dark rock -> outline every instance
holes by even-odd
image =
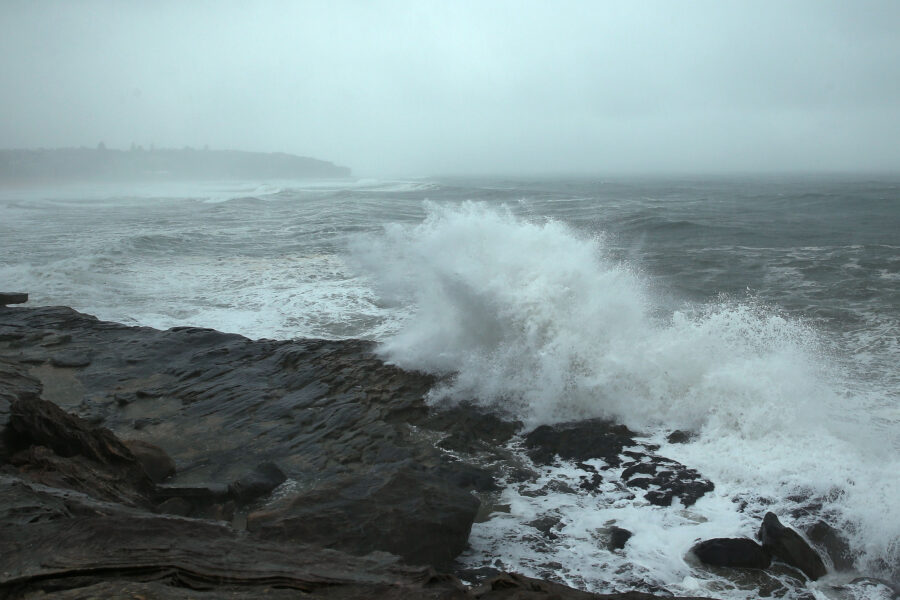
[[[900,583],[896,582],[891,582],[882,579],[870,577],[860,577],[852,580],[851,585],[858,588],[863,588],[867,592],[864,597],[877,598],[881,597],[896,600],[900,599]],[[858,596],[854,593],[854,597]]]
[[[466,547],[471,526],[478,510],[479,501],[468,492],[428,473],[407,465],[397,467],[389,465],[375,468],[369,473],[332,482],[314,490],[292,496],[284,506],[275,509],[255,512],[248,516],[247,528],[263,538],[281,541],[291,540],[311,542],[361,555],[377,550],[394,553],[413,564],[448,565]]]
[[[521,422],[504,420],[496,415],[470,403],[462,403],[450,408],[433,411],[421,422],[422,426],[449,434],[438,443],[443,448],[459,452],[473,453],[494,447],[510,440],[522,426]]]
[[[155,483],[160,483],[175,474],[176,468],[174,461],[164,450],[155,445],[145,441],[139,440],[125,440],[124,443],[142,466],[150,478]]]
[[[5,400],[7,406],[14,401],[19,399],[28,400],[40,398],[43,388],[41,382],[29,373],[28,367],[5,358],[0,357],[0,394],[0,400]],[[0,425],[5,425],[5,422]]]
[[[133,429],[138,431],[142,430],[148,426],[155,425],[160,423],[160,419],[144,418],[139,419],[135,419],[132,424]]]
[[[180,516],[189,516],[191,513],[193,508],[192,504],[183,498],[179,497],[171,497],[161,503],[157,506],[157,510],[162,513]]]
[[[569,486],[565,481],[559,480],[552,480],[540,488],[535,489],[526,485],[519,486],[518,492],[521,496],[530,497],[543,497],[552,494],[577,494],[576,490]]]
[[[81,456],[103,463],[126,463],[138,466],[131,451],[107,429],[91,426],[76,416],[68,414],[51,402],[41,399],[20,398],[11,403],[10,408],[9,427],[14,433],[17,445],[22,448],[30,446],[46,446],[62,457]]]
[[[168,498],[182,498],[190,501],[195,504],[211,504],[230,499],[230,493],[229,486],[225,484],[209,483],[191,485],[165,484],[156,486],[154,492],[154,496],[161,501]]]
[[[610,551],[620,550],[623,549],[628,540],[633,536],[632,532],[626,529],[616,526],[611,526],[608,531],[609,537],[607,547]]]
[[[12,403],[21,400],[25,401],[38,399],[43,391],[41,382],[29,374],[26,366],[0,358],[0,463],[8,459],[10,455],[21,447],[16,447],[15,432],[9,427],[11,414],[10,410]]]
[[[14,453],[9,460],[19,468],[33,473],[33,477],[46,483],[93,493],[109,499],[129,504],[145,505],[154,484],[129,449],[107,429],[92,426],[75,416],[67,413],[49,401],[26,396],[21,397],[10,404],[7,435],[8,447]]]
[[[675,444],[682,444],[687,443],[693,439],[696,435],[695,433],[688,431],[678,430],[674,430],[667,438],[667,442]]]
[[[474,569],[459,569],[454,572],[455,575],[464,581],[469,583],[478,584],[487,579],[496,577],[502,574],[501,571],[493,567],[482,567]]]
[[[92,591],[103,590],[101,597],[136,597],[119,595],[122,590],[143,589],[135,586],[147,581],[166,582],[156,598],[199,598],[197,590],[215,591],[208,598],[272,598],[276,590],[292,590],[293,597],[327,591],[329,599],[374,597],[419,599],[466,598],[465,589],[455,578],[442,576],[426,568],[406,567],[387,554],[356,557],[303,544],[276,544],[241,535],[227,527],[204,521],[151,515],[138,518],[125,514],[113,514],[102,517],[73,517],[65,519],[63,528],[54,520],[22,525],[3,523],[0,527],[0,597],[44,596],[78,598],[92,597]]]
[[[60,368],[81,368],[89,366],[92,362],[90,356],[83,354],[58,354],[50,357],[50,363],[54,366]]]
[[[853,569],[854,561],[849,542],[837,531],[823,520],[819,520],[810,527],[804,531],[808,539],[814,544],[825,551],[831,560],[832,564],[836,570],[845,571]]]
[[[62,395],[78,396],[70,406],[126,437],[139,428],[142,438],[164,448],[179,466],[176,479],[186,481],[236,481],[262,462],[272,462],[301,484],[365,469],[378,462],[412,460],[431,468],[439,465],[443,452],[433,444],[412,436],[406,418],[424,419],[428,411],[422,398],[435,380],[427,375],[404,372],[377,359],[372,342],[307,340],[283,341],[251,341],[241,336],[194,328],[179,328],[163,331],[104,322],[64,307],[4,308],[0,336],[26,337],[32,332],[71,336],[70,344],[45,347],[34,341],[27,351],[5,349],[0,341],[0,356],[20,364],[23,356],[47,366],[38,373],[42,384]],[[61,369],[48,366],[54,356],[91,356],[91,364],[78,369]],[[117,396],[129,399],[125,407],[110,399]]]
[[[603,478],[599,473],[593,472],[590,476],[584,475],[580,476],[579,489],[586,491],[594,492],[600,487],[603,482]]]
[[[229,492],[239,503],[246,503],[270,493],[288,478],[274,463],[268,462],[259,465],[254,469],[230,485]]]
[[[213,504],[206,508],[200,515],[206,518],[221,521],[232,522],[234,518],[237,507],[233,499],[225,502]]]
[[[481,492],[493,492],[501,489],[497,484],[494,475],[484,468],[459,461],[447,461],[446,465],[437,469],[437,473],[447,481],[461,488],[472,491]]]
[[[8,460],[17,473],[27,478],[32,482],[50,487],[71,490],[90,495],[102,501],[118,503],[125,506],[150,508],[149,492],[152,484],[138,464],[136,470],[88,459],[82,456],[61,457],[45,446],[31,446],[14,454]]]
[[[4,306],[12,304],[18,304],[27,303],[29,297],[27,293],[0,293],[0,306]]]
[[[669,506],[677,497],[684,506],[691,506],[701,497],[715,488],[711,481],[704,479],[700,473],[676,461],[659,456],[646,454],[639,457],[643,462],[632,463],[622,471],[622,478],[628,487],[648,490],[644,496],[652,505]]]
[[[552,540],[558,537],[552,530],[556,528],[560,523],[561,519],[560,515],[547,515],[527,523],[525,524],[538,530],[547,538]]]
[[[748,538],[715,538],[700,542],[691,548],[691,552],[702,562],[709,565],[725,567],[735,567],[759,569],[767,569],[771,562],[771,556],[756,542]]]
[[[504,458],[490,447],[510,438],[518,426],[472,414],[462,429],[449,422],[424,424],[433,414],[422,399],[435,378],[383,364],[370,341],[254,340],[206,329],[181,328],[165,331],[108,323],[64,307],[0,308],[0,426],[4,431],[0,469],[0,598],[62,597],[237,598],[327,597],[333,600],[370,598],[456,600],[479,598],[601,597],[511,575],[477,592],[430,568],[412,568],[378,549],[398,553],[410,561],[447,565],[464,547],[478,503],[468,490],[492,490],[497,472],[472,464],[468,455],[489,453],[483,464]],[[254,487],[197,482],[239,482],[260,463],[276,463],[297,485],[294,495],[272,500],[248,519],[251,531],[241,531],[206,519],[224,519],[243,526],[236,499]],[[180,468],[164,485],[154,485],[145,468],[115,434],[130,435],[140,426],[141,437],[166,450]],[[452,460],[433,442],[441,436],[421,428],[446,433],[457,453]],[[497,470],[535,480],[534,472],[508,461]],[[322,545],[370,554],[358,558]]]
[[[638,592],[632,592],[605,594],[595,594],[570,588],[562,584],[530,578],[516,573],[503,573],[485,582],[473,590],[474,598],[481,600],[633,600],[652,600],[656,598],[668,597],[672,600],[679,600],[666,594],[657,597],[653,594]],[[681,597],[681,600],[703,600],[695,597]]]
[[[764,549],[776,558],[799,569],[811,580],[815,580],[827,573],[826,567],[818,554],[796,531],[781,524],[776,515],[770,512],[765,515],[758,534]]]
[[[46,347],[49,346],[62,345],[70,343],[72,339],[71,335],[67,334],[50,334],[41,340],[41,345]]]
[[[524,442],[530,457],[536,462],[542,464],[552,464],[557,456],[564,460],[583,461],[591,459],[601,459],[611,466],[618,466],[621,461],[619,456],[625,448],[634,445],[633,433],[626,426],[602,419],[592,419],[583,421],[552,426],[542,425],[526,435]]]

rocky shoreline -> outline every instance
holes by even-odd
[[[652,504],[690,506],[715,486],[695,470],[657,454],[658,447],[642,445],[626,427],[598,420],[521,431],[521,426],[467,405],[436,413],[422,399],[436,380],[382,363],[367,341],[253,340],[208,329],[177,328],[164,331],[105,322],[65,307],[0,308],[0,597],[255,598],[655,598],[641,591],[601,596],[491,568],[469,573],[453,561],[466,548],[472,524],[494,513],[501,483],[535,481],[534,467],[561,459],[583,466],[582,491],[601,485],[606,473],[585,461],[597,458],[622,469],[622,486]],[[768,567],[773,557],[815,579],[827,569],[816,551],[772,514],[763,526],[761,547],[753,541],[706,540],[693,551],[705,563],[727,567]],[[520,436],[533,464],[524,464],[506,449],[513,436]],[[630,531],[612,527],[607,542],[613,550],[626,545]]]

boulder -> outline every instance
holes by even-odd
[[[667,436],[667,442],[675,444],[682,444],[687,443],[692,440],[696,436],[693,432],[681,430],[675,430]]]
[[[267,462],[261,464],[234,482],[230,484],[229,491],[232,497],[240,503],[245,504],[270,493],[287,479],[286,475],[272,462]]]
[[[804,530],[806,537],[818,547],[826,552],[836,570],[848,571],[854,568],[854,560],[850,545],[846,538],[840,534],[837,530],[822,520],[817,520],[814,524]]]
[[[76,416],[67,413],[51,402],[38,398],[19,398],[10,404],[9,425],[17,445],[23,448],[30,446],[46,446],[62,457],[82,456],[101,463],[127,464],[131,466],[138,467],[135,457],[127,447],[108,429],[93,426]]]
[[[20,469],[32,472],[35,478],[49,485],[57,485],[90,493],[94,489],[108,499],[134,505],[147,505],[154,488],[153,482],[128,448],[109,429],[93,426],[77,416],[69,414],[47,400],[25,396],[11,402],[9,410],[7,446],[13,453],[9,460]]]
[[[771,557],[760,544],[748,538],[713,538],[699,543],[691,548],[691,552],[703,563],[714,566],[762,569],[768,568],[771,562]]]
[[[176,466],[173,459],[162,449],[155,445],[142,440],[125,440],[124,444],[132,453],[154,483],[161,483],[176,473]]]
[[[758,535],[764,549],[772,555],[787,564],[795,567],[802,571],[809,579],[815,580],[827,573],[827,569],[818,553],[794,530],[781,524],[777,517],[774,513],[768,512],[763,519]]]

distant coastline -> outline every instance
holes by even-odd
[[[124,181],[263,179],[342,178],[351,176],[351,169],[325,161],[283,153],[264,153],[227,150],[192,149],[144,149],[137,147],[125,151],[105,148],[101,143],[97,148],[24,149],[0,150],[0,183],[24,184],[37,183]]]

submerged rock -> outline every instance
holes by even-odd
[[[771,563],[771,556],[755,541],[748,538],[715,538],[700,542],[691,548],[691,552],[703,563],[714,566],[762,569],[768,568]]]
[[[609,537],[607,547],[610,551],[619,550],[623,549],[628,540],[633,536],[632,532],[626,529],[616,526],[611,526],[608,531]]]
[[[714,483],[702,477],[699,472],[671,459],[652,454],[648,454],[640,457],[640,462],[636,461],[628,463],[622,473],[622,478],[626,485],[647,490],[644,496],[650,503],[659,506],[670,506],[675,498],[679,499],[683,506],[692,506],[700,497],[714,489]]]
[[[635,444],[634,433],[623,425],[601,418],[550,426],[544,425],[536,428],[525,436],[524,443],[532,460],[541,464],[552,464],[556,457],[566,460],[581,461],[592,459],[601,459],[611,466],[618,466],[621,462],[620,455],[625,448]]]
[[[765,516],[761,525],[758,535],[764,549],[773,556],[790,565],[800,569],[810,580],[815,580],[826,574],[827,570],[820,556],[796,531],[781,524],[777,517],[774,513],[769,512]]]

